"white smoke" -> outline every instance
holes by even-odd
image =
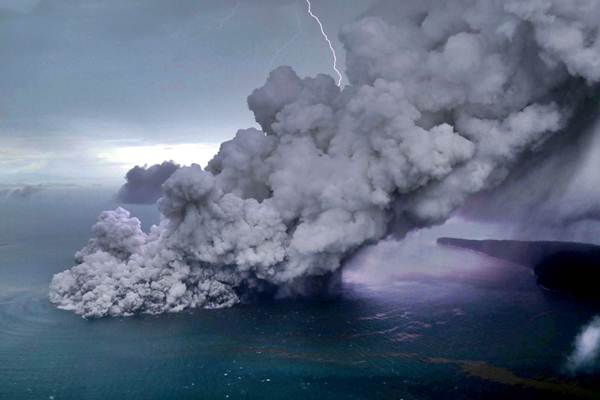
[[[53,277],[49,298],[59,306],[89,317],[175,311],[195,307],[227,307],[243,299],[245,295],[268,292],[278,297],[310,293],[317,283],[336,278],[344,259],[366,244],[379,241],[392,232],[402,235],[410,229],[442,222],[471,195],[499,184],[519,160],[539,148],[550,136],[563,134],[586,91],[600,79],[599,2],[581,0],[565,5],[561,0],[454,0],[442,2],[433,0],[407,4],[391,1],[373,9],[371,14],[343,28],[340,37],[346,50],[348,85],[342,91],[330,76],[300,79],[289,66],[272,71],[265,85],[249,95],[248,104],[262,130],[240,130],[233,139],[225,143],[204,172],[197,166],[178,169],[163,185],[163,197],[158,201],[163,220],[147,236],[139,230],[139,222],[120,210],[104,213],[94,230],[95,236],[79,255],[76,266]]]
[[[595,317],[589,324],[585,326],[581,332],[577,337],[575,341],[573,353],[569,357],[567,361],[568,368],[573,372],[577,372],[584,369],[593,367],[600,355],[600,317]]]

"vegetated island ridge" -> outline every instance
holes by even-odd
[[[535,274],[538,284],[548,290],[567,294],[579,298],[593,300],[600,300],[600,291],[597,286],[600,281],[600,246],[592,244],[576,242],[550,241],[489,240],[473,240],[457,238],[441,237],[436,242],[441,245],[456,247],[475,251],[496,258],[532,268]]]

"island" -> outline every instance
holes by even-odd
[[[575,242],[549,241],[490,240],[473,240],[457,238],[441,237],[436,242],[441,245],[471,250],[496,258],[516,264],[531,268],[534,272],[538,285],[547,290],[589,300],[600,300],[600,246],[592,244]]]

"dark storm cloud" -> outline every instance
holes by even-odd
[[[126,183],[120,189],[117,195],[118,201],[128,204],[150,204],[156,202],[161,194],[161,185],[181,166],[171,161],[165,161],[165,162],[147,167],[136,166],[127,172],[126,177]]]

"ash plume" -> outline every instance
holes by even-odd
[[[538,239],[569,240],[598,243],[600,239],[598,221],[600,221],[600,191],[597,170],[600,160],[600,124],[597,120],[598,96],[587,99],[574,117],[574,122],[565,133],[551,138],[544,146],[517,165],[501,185],[473,196],[459,212],[469,219],[503,222],[510,222],[515,228],[515,235],[525,239],[532,238]]]
[[[117,196],[117,200],[126,204],[151,204],[156,202],[161,195],[161,186],[180,166],[172,161],[166,161],[160,164],[156,164],[149,167],[145,166],[135,166],[126,173],[126,182],[119,190]]]
[[[337,277],[344,260],[363,246],[378,241],[392,233],[401,236],[410,230],[441,223],[474,194],[499,186],[514,168],[553,137],[567,137],[577,114],[600,77],[600,43],[597,22],[600,15],[600,3],[583,0],[567,4],[558,0],[454,0],[441,2],[435,0],[416,2],[386,1],[359,20],[344,27],[339,35],[346,51],[348,85],[341,90],[329,75],[301,79],[289,66],[273,70],[264,85],[248,96],[248,105],[262,129],[239,130],[233,139],[226,142],[204,171],[198,166],[179,168],[162,186],[163,193],[158,203],[163,220],[146,235],[124,209],[102,213],[89,244],[77,254],[77,265],[53,277],[49,298],[60,307],[88,317],[168,312],[197,307],[213,308],[230,306],[253,294],[268,293],[277,297],[312,294],[316,283]]]

